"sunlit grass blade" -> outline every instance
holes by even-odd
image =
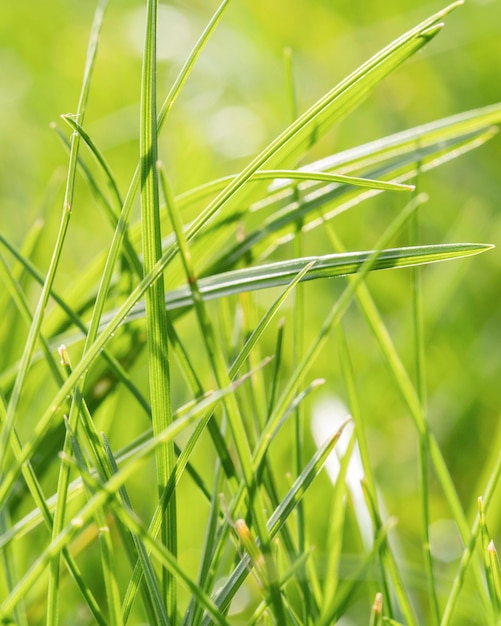
[[[493,601],[497,618],[499,619],[501,611],[501,568],[498,554],[494,543],[491,539],[488,546],[488,555],[491,574],[492,577],[494,590]]]
[[[158,151],[156,97],[156,40],[158,0],[147,0],[147,22],[143,58],[141,98],[140,148],[141,170],[141,212],[143,229],[142,233],[144,273],[149,273],[161,256],[161,232],[159,212],[159,193],[157,167]],[[162,280],[156,280],[145,293],[149,381],[153,432],[155,437],[173,423],[169,355],[169,344],[167,330],[167,316],[164,304],[164,284]],[[175,455],[173,442],[167,442],[156,449],[156,486],[159,498],[167,488],[172,476],[175,465]],[[162,511],[161,535],[163,544],[174,558],[177,553],[177,515],[175,490]],[[163,594],[166,598],[168,619],[173,622],[176,618],[177,602],[176,582],[170,571],[163,569]]]
[[[501,579],[499,573],[499,562],[494,543],[491,538],[487,525],[482,497],[478,497],[478,509],[480,524],[481,546],[485,572],[490,597],[494,613],[497,618],[501,617]]]
[[[285,285],[308,265],[310,269],[302,276],[301,281],[337,277],[357,273],[373,252],[369,251],[300,258],[232,271],[204,278],[198,281],[201,296],[206,300],[233,295],[244,292],[260,289],[277,287]],[[493,248],[491,244],[441,244],[390,249],[381,252],[373,264],[372,270],[401,268],[449,260],[477,254]],[[166,306],[169,311],[192,306],[193,300],[189,286],[166,292]],[[142,304],[135,307],[128,320],[144,318],[144,308]],[[110,317],[104,316],[103,323],[107,322]]]
[[[271,194],[250,208],[250,215],[256,214],[254,219],[259,218],[257,227],[249,232],[243,241],[233,245],[210,261],[209,271],[213,272],[217,268],[230,268],[251,251],[254,258],[267,256],[280,245],[287,242],[296,228],[299,219],[302,223],[302,229],[306,231],[322,226],[328,221],[353,208],[380,191],[333,184],[323,185],[305,185],[303,189],[300,185],[295,193],[285,188]],[[420,171],[427,171],[478,147],[493,137],[498,131],[494,128],[488,128],[469,135],[442,141],[438,139],[430,148],[419,148],[420,143],[407,145],[411,152],[381,165],[377,165],[378,155],[370,155],[367,160],[369,164],[376,160],[376,169],[370,168],[362,173],[366,176],[388,178],[403,181],[416,176],[416,162],[420,162]],[[356,160],[359,149],[347,152],[348,165],[344,165],[341,158],[338,164],[339,169],[349,168],[349,158]],[[206,232],[212,238],[215,234],[212,227]],[[214,257],[214,251],[209,249],[205,253],[210,260],[209,250]],[[386,148],[383,148],[383,162],[386,158]],[[225,240],[212,242],[221,246]],[[215,230],[220,225],[217,220],[214,225]],[[243,211],[239,218],[243,219]],[[323,165],[318,163],[319,168]]]

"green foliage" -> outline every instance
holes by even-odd
[[[0,590],[2,624],[59,624],[315,624],[354,623],[415,625],[465,623],[482,614],[483,624],[500,623],[501,571],[495,545],[501,514],[494,505],[501,467],[499,426],[494,415],[487,453],[468,441],[456,452],[446,424],[467,419],[468,413],[451,418],[447,375],[455,371],[454,345],[491,332],[477,323],[479,290],[490,305],[487,258],[456,261],[491,250],[494,243],[458,243],[443,223],[441,201],[458,202],[456,190],[424,189],[430,171],[492,140],[501,121],[501,103],[476,108],[360,144],[347,115],[376,96],[401,65],[423,55],[461,1],[438,11],[382,49],[298,114],[302,86],[294,55],[287,49],[282,118],[293,120],[258,146],[253,135],[260,127],[248,108],[234,105],[231,89],[221,95],[221,115],[212,117],[212,141],[191,138],[182,117],[194,105],[193,125],[211,93],[200,67],[216,74],[231,66],[239,14],[252,33],[262,8],[224,0],[203,27],[199,22],[207,7],[163,5],[147,0],[141,56],[125,75],[116,59],[120,46],[105,25],[126,23],[133,43],[139,18],[134,2],[118,7],[100,0],[94,13],[77,109],[52,126],[68,159],[65,178],[56,170],[47,190],[46,223],[36,223],[17,246],[15,228],[6,227],[0,237],[0,311],[0,545],[3,563]],[[468,323],[458,320],[460,338],[436,321],[458,302],[472,313]],[[104,115],[127,105],[131,92],[138,95],[137,123],[132,123],[127,109],[98,126],[93,107]],[[479,393],[481,370],[461,364],[465,371],[464,402]],[[436,534],[441,522],[458,537],[452,558]],[[347,127],[351,146],[331,152],[338,122]],[[109,110],[99,104],[108,85],[125,80]],[[162,30],[166,17],[177,25],[171,47]],[[181,35],[198,25],[200,32],[189,51]],[[168,91],[162,63],[165,53],[171,61]],[[228,137],[235,119],[242,121],[241,136]],[[260,96],[250,78],[245,77],[255,104]],[[11,8],[2,8],[6,22],[17,17]],[[62,207],[59,227],[51,219],[58,205]],[[320,15],[320,3],[312,3],[310,18]],[[196,91],[203,107],[187,102]],[[412,320],[406,329],[402,314],[406,307]],[[433,347],[450,343],[448,354]],[[367,206],[366,218],[354,214]]]

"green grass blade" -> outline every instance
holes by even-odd
[[[327,255],[320,257],[306,257],[223,273],[199,280],[199,288],[204,300],[232,295],[253,290],[281,286],[288,283],[291,279],[307,266],[312,265],[301,281],[342,276],[357,273],[373,252],[348,253],[339,255]],[[377,260],[373,262],[372,270],[383,269],[394,269],[454,259],[476,254],[492,249],[492,244],[445,244],[389,249],[380,253]],[[192,305],[193,299],[187,286],[166,293],[166,304],[168,311]],[[141,318],[144,314],[144,308],[137,306],[129,319]]]
[[[149,273],[161,256],[161,236],[159,212],[159,200],[158,177],[156,165],[158,158],[156,97],[156,52],[157,0],[147,0],[147,24],[143,62],[141,101],[140,155],[141,161],[141,209],[143,229],[143,240],[144,273]],[[145,293],[149,378],[153,431],[155,436],[167,428],[172,422],[172,404],[170,384],[170,373],[166,310],[164,304],[164,282],[157,279]],[[161,530],[162,542],[174,557],[177,553],[177,520],[175,490],[163,510]],[[169,484],[175,465],[175,455],[173,443],[168,442],[156,450],[157,486],[159,497]],[[167,612],[170,621],[174,622],[176,618],[177,597],[175,580],[167,569],[163,571],[163,591],[167,601]]]

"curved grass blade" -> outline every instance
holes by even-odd
[[[357,273],[374,251],[367,251],[302,258],[272,263],[260,266],[227,272],[198,280],[201,295],[206,300],[234,295],[245,292],[285,285],[307,265],[312,265],[302,278],[301,282],[323,278],[331,278]],[[395,269],[433,263],[478,254],[493,248],[492,244],[482,244],[458,243],[396,248],[382,251],[370,270]],[[184,287],[166,293],[166,306],[169,311],[191,306],[193,302],[189,287]],[[141,304],[133,309],[127,320],[134,320],[144,317],[144,305]],[[107,322],[109,317],[105,316],[102,321]]]
[[[255,258],[266,257],[279,246],[289,241],[297,229],[297,223],[301,222],[303,230],[308,231],[325,224],[325,222],[356,206],[379,193],[378,189],[368,190],[335,184],[319,185],[307,184],[298,188],[295,193],[286,189],[282,189],[250,208],[251,223],[257,221],[259,225],[249,232],[243,241],[234,244],[221,255],[220,251],[227,239],[221,229],[219,239],[211,226],[207,233],[211,247],[205,246],[205,257],[214,257],[205,273],[211,273],[231,268],[250,253]],[[404,181],[416,176],[416,161],[420,160],[420,172],[427,171],[483,144],[496,134],[496,128],[490,127],[483,130],[444,142],[439,140],[428,148],[415,148],[410,152],[377,168],[364,172],[365,176]],[[200,247],[207,242],[205,236],[200,243]],[[220,225],[218,220],[214,225],[215,230]],[[243,212],[237,218],[243,219]]]

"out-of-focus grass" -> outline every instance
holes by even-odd
[[[412,2],[368,2],[359,7],[353,3],[258,1],[234,3],[194,72],[174,111],[161,141],[177,192],[222,173],[235,172],[243,161],[282,128],[288,119],[282,56],[283,46],[291,46],[300,112],[331,85],[406,26],[440,6],[439,1],[417,6]],[[20,242],[35,218],[42,214],[51,225],[57,214],[46,185],[66,158],[48,124],[60,114],[73,110],[81,76],[83,56],[93,9],[90,4],[48,1],[27,6],[4,2],[0,8],[0,134],[2,143],[0,177],[2,232]],[[482,256],[481,282],[475,268],[468,264],[429,270],[424,280],[429,348],[434,357],[429,372],[431,391],[430,416],[439,433],[443,433],[449,460],[460,472],[464,451],[471,443],[480,463],[488,452],[498,417],[499,399],[496,389],[501,367],[495,346],[500,343],[499,254]],[[373,96],[317,146],[313,154],[321,155],[443,116],[501,100],[499,73],[501,6],[495,2],[467,2],[447,25],[447,36],[439,38],[383,83]],[[133,134],[139,112],[139,84],[144,6],[130,2],[111,3],[100,46],[87,119],[88,127],[113,166],[119,181],[127,177],[137,152],[138,137]],[[456,240],[488,240],[497,243],[501,234],[498,179],[499,141],[492,142],[473,155],[426,175],[418,184],[434,198],[422,226],[427,241]],[[212,8],[202,3],[160,5],[159,92],[165,92]],[[74,212],[74,228],[65,258],[67,276],[78,270],[83,251],[97,249],[106,241],[109,229],[90,201]],[[336,223],[348,245],[370,247],[394,198],[385,195],[358,209],[358,219],[340,218]],[[404,277],[371,279],[381,284],[381,302],[404,320],[396,329],[406,345]],[[362,381],[377,414],[385,415],[386,398],[377,398],[369,376]],[[304,243],[308,252],[329,251],[329,243],[317,231]],[[321,318],[325,287],[310,287]],[[459,491],[475,489],[475,475],[471,473],[459,481]],[[370,347],[364,341],[359,346],[370,373]],[[42,258],[52,242],[44,238],[37,244]],[[457,273],[462,273],[460,287],[454,288]]]
[[[236,172],[290,122],[282,54],[285,46],[292,48],[298,111],[302,112],[335,83],[399,33],[442,6],[442,2],[348,2],[235,0],[192,74],[160,138],[160,150],[176,193],[221,175]],[[59,216],[66,155],[48,123],[75,108],[81,81],[86,43],[94,8],[89,2],[46,1],[28,6],[4,1],[0,7],[0,229],[7,238],[21,244],[36,217],[46,219],[46,230],[36,245],[32,260],[44,267],[53,245],[54,227]],[[501,304],[499,251],[468,261],[429,267],[423,273],[424,335],[427,364],[429,418],[465,507],[473,508],[486,483],[484,472],[500,448]],[[446,32],[383,82],[370,99],[319,142],[310,154],[312,159],[435,119],[501,100],[499,75],[501,8],[499,2],[469,2],[447,20]],[[356,309],[345,323],[363,411],[369,417],[370,449],[378,483],[390,513],[397,512],[408,541],[402,548],[410,563],[419,561],[419,516],[414,512],[418,495],[416,438],[401,401],[391,386],[375,344]],[[104,152],[122,186],[130,179],[137,159],[141,63],[144,23],[143,2],[111,2],[103,31],[85,126]],[[420,211],[422,241],[489,241],[501,248],[499,161],[501,154],[500,140],[496,139],[479,150],[418,178],[419,191],[429,192],[432,201]],[[161,4],[159,18],[158,92],[163,99],[189,50],[216,5],[200,1]],[[69,282],[81,271],[81,264],[107,245],[112,232],[83,184],[78,182],[78,196],[57,285]],[[368,279],[406,365],[412,369],[412,324],[409,281],[406,273],[386,272]],[[349,249],[370,249],[401,202],[385,193],[335,220],[335,228]],[[309,309],[304,331],[307,346],[342,286],[323,281],[304,286]],[[320,552],[328,524],[324,498],[330,485],[324,476],[307,497],[306,516]],[[344,395],[341,371],[331,355],[336,344],[333,337],[315,364],[313,374],[328,379],[324,397]],[[450,515],[433,480],[430,493],[435,542],[444,543],[442,520]],[[140,415],[129,414],[128,399],[117,397],[116,415],[128,414],[128,426],[112,429],[118,445],[139,431]],[[200,529],[186,521],[179,530],[182,558],[189,562],[202,540]],[[303,238],[304,255],[332,252],[329,238],[317,229]],[[453,547],[439,558],[438,577],[448,575],[459,553]],[[133,375],[140,388],[146,389],[146,359],[134,365]],[[501,507],[491,508],[489,529],[494,537],[501,529]],[[191,316],[179,323],[179,333],[190,334],[194,322]],[[200,494],[186,481],[184,506]],[[286,365],[292,356],[290,328],[283,350]],[[286,464],[288,440],[276,448]],[[269,336],[262,351],[274,351],[274,337]],[[147,497],[138,495],[139,507],[152,507]],[[263,293],[256,301],[268,306],[272,297]],[[27,394],[26,406],[40,400]],[[315,413],[315,400],[309,402],[307,412]],[[414,572],[419,590],[421,572]],[[197,350],[195,340],[187,349]]]

